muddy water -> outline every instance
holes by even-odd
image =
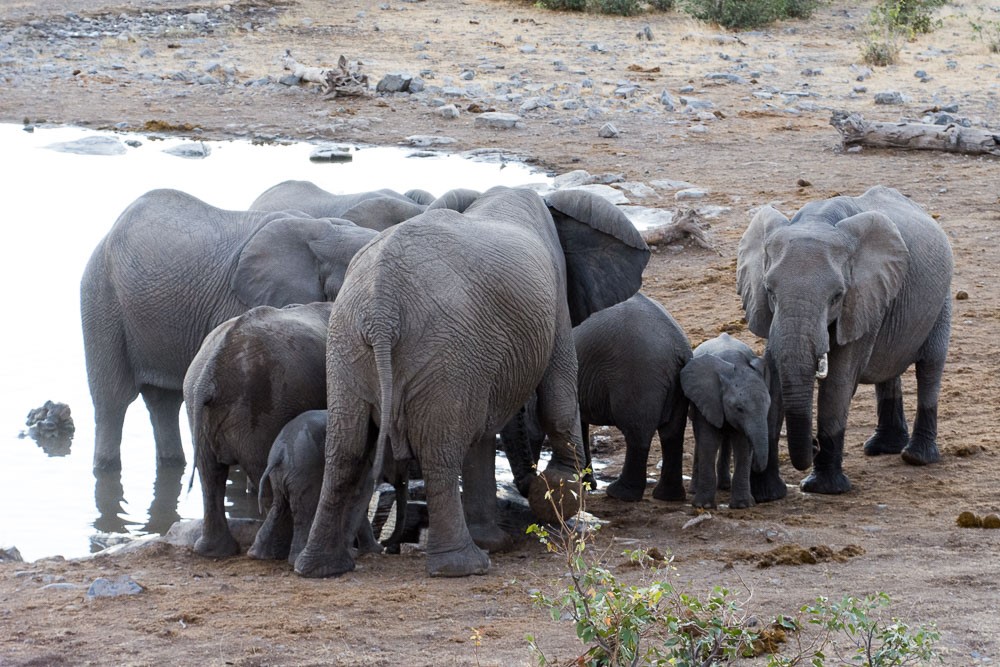
[[[127,204],[153,188],[177,188],[222,208],[244,209],[265,189],[285,179],[311,180],[331,192],[343,193],[387,187],[401,191],[419,187],[437,195],[456,186],[484,190],[494,185],[518,185],[548,180],[520,164],[445,157],[414,157],[412,151],[388,148],[357,149],[350,164],[311,163],[312,145],[258,146],[243,142],[207,142],[211,154],[201,160],[165,154],[164,149],[191,142],[93,132],[76,128],[37,129],[31,134],[14,125],[0,125],[4,167],[0,190],[5,204],[0,222],[0,298],[4,311],[0,333],[0,546],[16,546],[27,561],[55,554],[71,557],[84,555],[121,536],[162,532],[178,518],[198,518],[202,514],[200,489],[196,478],[189,492],[190,468],[156,472],[151,428],[142,400],[133,403],[126,418],[122,449],[123,473],[97,478],[90,472],[93,453],[93,415],[86,380],[79,313],[79,280],[91,251]],[[28,412],[50,400],[69,404],[76,429],[70,448],[42,448],[32,438],[19,438]],[[51,149],[51,144],[93,136],[113,136],[142,143],[120,155],[79,155]],[[240,483],[232,483],[228,509],[233,516],[252,515],[255,502],[240,492]],[[190,441],[185,437],[185,455],[192,461]],[[182,409],[182,432],[187,428]]]

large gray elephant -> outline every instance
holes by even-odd
[[[464,189],[453,190],[435,199],[423,190],[410,190],[404,195],[388,189],[338,195],[323,189],[309,181],[289,180],[273,186],[257,197],[250,206],[250,210],[265,211],[297,210],[316,218],[326,217],[350,220],[359,226],[381,231],[423,212],[428,208],[449,208],[461,212],[480,194],[476,191]]]
[[[626,455],[621,475],[606,488],[608,496],[627,501],[639,501],[644,494],[647,483],[647,464],[653,435],[659,433],[662,461],[660,478],[652,493],[654,498],[665,501],[685,499],[682,471],[684,433],[687,421],[688,401],[680,386],[680,372],[692,355],[690,341],[679,325],[661,304],[640,292],[627,300],[596,313],[574,328],[573,332],[578,368],[578,394],[587,466],[590,466],[589,425],[612,425],[620,429],[626,440]],[[529,401],[522,421],[516,418],[505,426],[501,435],[518,489],[525,495],[530,495],[530,483],[541,446],[541,434],[535,424],[535,401]]]
[[[354,568],[348,537],[354,535],[372,488],[372,464],[388,439],[397,460],[414,455],[423,468],[430,521],[426,562],[430,575],[459,576],[487,572],[490,559],[477,543],[491,550],[510,541],[496,524],[495,435],[537,388],[540,419],[554,449],[545,479],[557,483],[579,472],[583,462],[572,327],[596,311],[627,299],[637,290],[650,252],[629,220],[607,201],[583,192],[555,192],[545,201],[533,190],[496,187],[483,194],[462,214],[446,209],[431,210],[383,233],[353,260],[330,320],[327,361],[329,417],[323,492],[307,545],[296,561],[296,572],[311,577],[336,575]],[[370,423],[380,425],[377,447],[369,447]],[[458,495],[460,474],[465,494]]]
[[[692,486],[694,495],[693,506],[703,508],[715,508],[716,488],[729,488],[731,482],[730,508],[737,509],[752,507],[755,503],[751,490],[751,472],[764,473],[768,464],[772,430],[777,443],[777,430],[769,428],[771,405],[770,375],[764,357],[758,357],[748,345],[724,333],[699,345],[680,373],[680,380],[685,394],[691,402],[691,418],[695,440]],[[734,462],[734,473],[729,477],[730,454]]]
[[[940,456],[936,441],[938,398],[950,331],[950,284],[953,266],[950,244],[940,226],[916,204],[892,188],[875,186],[859,197],[840,196],[806,205],[790,220],[769,206],[758,211],[740,240],[736,281],[751,332],[766,338],[779,375],[791,462],[798,470],[814,469],[800,484],[804,492],[843,493],[852,487],[841,467],[849,404],[859,383],[876,384],[878,427],[863,448],[868,455],[902,452],[903,461],[916,465],[935,463]],[[912,364],[916,364],[917,412],[911,437],[903,411],[901,374]],[[812,406],[814,385],[818,376],[817,440],[813,438]]]
[[[260,485],[272,445],[284,426],[301,413],[326,406],[325,350],[327,326],[332,303],[318,302],[278,309],[268,306],[259,306],[223,323],[210,332],[192,362],[184,380],[184,399],[191,427],[196,467],[200,476],[204,506],[204,524],[202,536],[195,544],[195,550],[205,556],[224,557],[236,554],[239,546],[228,530],[224,506],[225,489],[230,466],[240,465],[254,486]]]
[[[120,469],[121,430],[128,405],[141,393],[150,413],[159,464],[184,464],[178,419],[185,373],[206,335],[217,325],[257,305],[277,306],[334,299],[351,257],[377,233],[342,220],[305,218],[285,212],[243,212],[222,210],[180,191],[151,190],[128,206],[92,254],[81,281],[81,309],[88,380],[95,411],[96,432],[94,470]]]

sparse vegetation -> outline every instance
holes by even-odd
[[[935,19],[933,15],[934,10],[946,4],[948,0],[879,0],[870,11],[868,18],[868,26],[863,34],[862,49],[862,59],[868,64],[876,66],[886,66],[897,62],[902,42],[912,38],[917,34],[930,32],[940,24],[940,20]]]
[[[992,20],[986,19],[981,16],[978,20],[970,20],[971,27],[973,31],[977,36],[987,47],[990,53],[1000,53],[1000,20]]]
[[[682,9],[687,13],[697,19],[716,23],[728,29],[747,29],[759,27],[783,18],[808,18],[819,4],[819,0],[683,0]]]

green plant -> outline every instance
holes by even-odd
[[[638,14],[644,9],[639,0],[590,0],[589,4],[593,10],[600,13],[627,16]]]
[[[981,15],[979,20],[970,20],[971,27],[973,31],[978,37],[988,48],[991,53],[1000,53],[1000,20],[984,20]]]
[[[675,0],[649,0],[649,4],[652,9],[656,11],[669,11],[674,9],[675,4]]]
[[[585,11],[587,4],[587,0],[536,0],[536,6],[545,9],[554,10]]]
[[[883,1],[874,6],[868,16],[868,24],[862,35],[862,58],[865,63],[875,66],[886,66],[896,62],[901,49],[901,45],[907,34],[905,30],[899,26],[894,17],[894,2],[887,2]]]
[[[729,29],[745,29],[758,27],[782,18],[808,18],[818,5],[820,0],[683,0],[683,11],[700,20],[713,22]]]

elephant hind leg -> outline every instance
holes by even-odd
[[[199,455],[198,468],[201,480],[204,505],[204,514],[202,534],[193,547],[197,553],[206,557],[221,558],[232,556],[239,552],[239,544],[230,532],[225,513],[225,490],[228,476],[229,466],[213,461],[211,455]]]
[[[937,434],[937,410],[942,376],[946,359],[950,329],[950,301],[946,300],[945,304],[932,331],[922,351],[922,355],[915,368],[918,394],[917,410],[912,437],[902,452],[903,461],[912,465],[927,465],[940,461],[940,454],[936,440]]]
[[[157,456],[157,464],[169,466],[185,466],[185,457],[182,446],[179,424],[179,417],[180,407],[183,401],[183,391],[156,387],[149,385],[143,385],[140,390],[148,410],[153,430]]]
[[[876,389],[878,424],[874,434],[864,443],[864,453],[868,456],[875,456],[885,454],[899,454],[909,442],[909,434],[903,407],[901,377],[898,376],[890,380],[876,384]]]
[[[450,444],[446,440],[430,448],[419,448],[421,465],[424,475],[427,498],[429,522],[427,550],[427,569],[430,576],[454,577],[487,573],[490,563],[489,555],[474,543],[466,521],[466,516],[459,490],[458,480],[462,469],[462,459],[454,456],[455,451],[462,452],[464,448]],[[474,496],[480,495],[491,503],[495,512],[495,485],[489,489],[477,488],[478,480],[466,480],[465,491],[467,498],[475,503]],[[472,514],[477,517],[484,504],[480,503],[472,508]]]
[[[251,558],[265,560],[292,559],[290,554],[293,540],[293,519],[291,509],[287,500],[282,494],[276,494],[264,522],[258,531],[253,544],[248,553]],[[308,526],[304,529],[308,531]]]
[[[682,501],[686,499],[686,495],[683,480],[683,455],[684,435],[688,419],[688,402],[678,388],[668,420],[658,428],[663,463],[660,478],[652,494],[654,499],[664,501]]]
[[[626,452],[622,470],[617,480],[609,485],[606,492],[608,496],[624,501],[633,502],[641,500],[647,484],[647,468],[649,451],[653,433],[649,431],[626,427],[622,430],[626,441]]]

